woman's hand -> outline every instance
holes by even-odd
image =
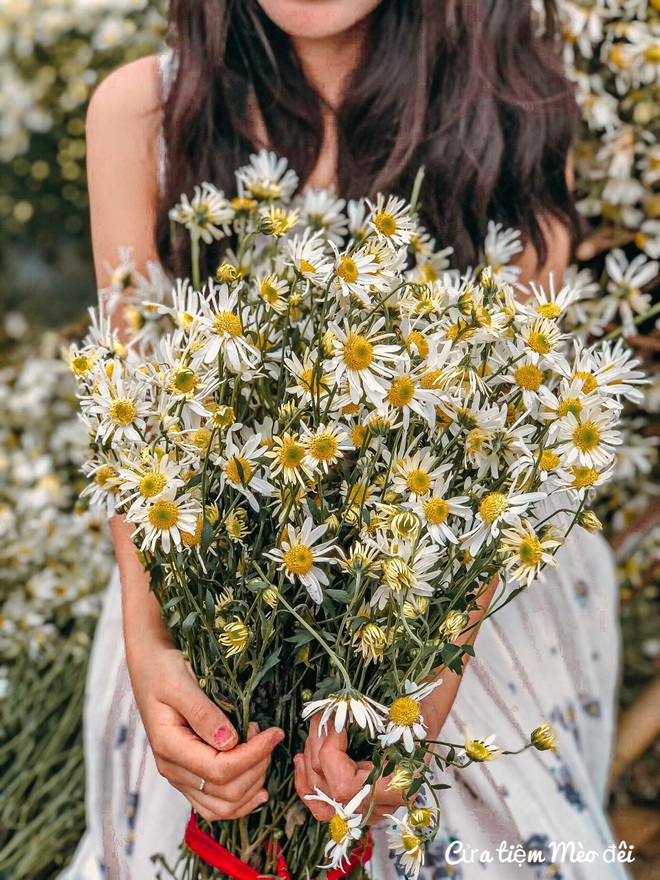
[[[295,782],[298,794],[317,820],[328,822],[332,819],[333,809],[323,802],[305,800],[306,795],[315,793],[315,786],[344,806],[350,800],[365,784],[367,778],[373,769],[373,764],[367,761],[355,762],[347,755],[347,736],[345,730],[338,734],[332,727],[328,734],[318,732],[318,718],[312,718],[309,735],[303,752],[294,756]],[[388,791],[387,786],[391,777],[385,777],[377,780],[374,807],[368,821],[369,826],[380,822],[388,813],[392,813],[404,803],[401,792],[394,790]],[[360,809],[366,810],[370,801],[367,797]]]
[[[270,728],[260,733],[257,723],[250,724],[246,743],[239,744],[236,730],[223,712],[202,691],[191,667],[176,646],[158,640],[150,643],[149,651],[132,657],[131,672],[135,697],[155,758],[159,773],[185,795],[197,813],[208,821],[235,819],[246,815],[269,799],[264,784],[273,749],[284,737],[284,732],[278,728]],[[199,791],[201,778],[206,780],[204,791]]]

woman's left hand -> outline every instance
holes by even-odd
[[[294,756],[295,782],[298,794],[318,821],[330,822],[335,812],[329,805],[317,800],[305,800],[305,795],[316,795],[315,786],[343,806],[364,786],[374,764],[367,761],[356,762],[347,755],[347,731],[337,733],[332,726],[329,733],[318,733],[318,718],[312,718],[310,726],[310,732],[303,752]],[[377,780],[374,807],[368,821],[369,826],[375,824],[404,804],[401,792],[396,790],[386,791],[391,776]],[[364,814],[368,808],[370,797],[357,808]]]

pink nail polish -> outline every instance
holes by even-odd
[[[223,747],[229,744],[234,737],[234,733],[232,729],[226,725],[222,725],[214,732],[214,740],[218,746]]]

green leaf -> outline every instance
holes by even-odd
[[[175,627],[179,622],[181,618],[180,612],[177,608],[168,621],[168,627],[171,628]]]
[[[206,518],[203,524],[201,536],[201,548],[203,552],[207,551],[210,545],[213,538],[213,528],[210,522]]]
[[[264,662],[258,672],[255,678],[255,688],[260,682],[264,681],[267,675],[278,663],[281,650],[281,646],[279,646],[276,651],[269,656]]]
[[[163,610],[168,610],[172,608],[182,601],[184,597],[181,594],[180,596],[176,596],[167,601],[163,606]]]
[[[335,601],[347,604],[351,598],[350,594],[346,590],[329,588],[325,590],[326,595]]]
[[[182,625],[182,631],[187,632],[191,629],[194,623],[198,616],[198,611],[191,611],[185,619]]]
[[[212,627],[214,625],[215,617],[215,603],[213,595],[207,587],[205,595],[205,601],[206,617],[208,625]]]

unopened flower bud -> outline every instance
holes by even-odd
[[[412,770],[407,767],[399,766],[392,775],[392,776],[387,786],[387,790],[396,790],[403,791],[409,789],[414,780],[414,775]]]
[[[543,724],[532,732],[530,739],[533,746],[539,751],[554,750],[556,742],[556,735],[554,729],[548,724]]]
[[[577,520],[579,525],[589,532],[593,534],[603,529],[603,525],[597,516],[593,511],[582,511],[579,515]]]
[[[216,271],[216,279],[217,281],[230,284],[238,280],[239,276],[239,272],[235,266],[225,261],[223,261],[218,267]]]

